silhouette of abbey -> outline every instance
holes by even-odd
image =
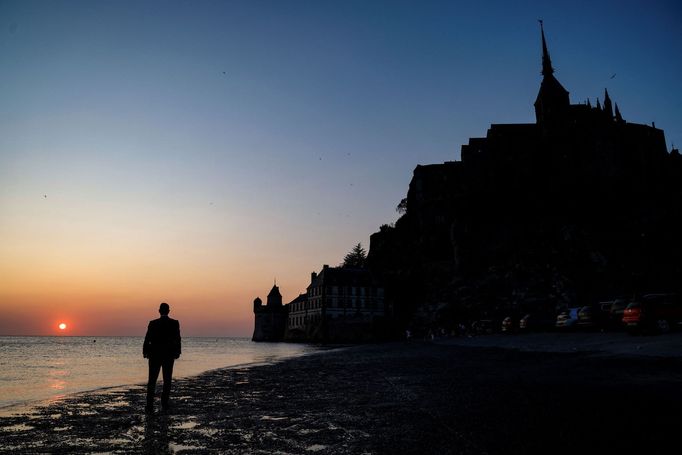
[[[368,265],[373,280],[383,283],[396,335],[406,328],[417,330],[437,327],[452,328],[459,321],[519,311],[554,311],[561,307],[591,304],[603,299],[649,292],[679,291],[682,281],[682,159],[677,149],[668,153],[663,131],[652,126],[626,121],[606,90],[601,103],[570,104],[569,93],[556,78],[542,27],[542,79],[534,107],[537,122],[528,124],[492,124],[485,137],[471,139],[461,147],[461,160],[415,167],[402,214],[393,226],[385,225],[371,236]]]

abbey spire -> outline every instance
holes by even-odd
[[[543,79],[535,102],[536,122],[545,126],[546,128],[561,124],[565,118],[570,105],[569,94],[557,79],[553,76],[554,70],[551,61],[548,49],[542,21],[539,21],[541,29],[542,53],[542,71]]]
[[[554,73],[554,70],[551,63],[551,59],[547,47],[546,42],[543,25],[543,21],[539,20],[540,25],[541,29],[542,47],[542,76],[548,76]]]

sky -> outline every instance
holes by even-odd
[[[534,123],[533,103],[541,80],[541,48],[538,18],[543,20],[556,77],[570,93],[572,103],[602,99],[605,87],[627,121],[651,124],[665,130],[668,146],[682,143],[682,4],[678,1],[378,1],[10,1],[0,1],[0,335],[143,335],[148,321],[158,316],[158,303],[167,301],[185,336],[250,336],[253,329],[252,301],[257,295],[264,299],[276,279],[286,303],[305,291],[311,272],[338,263],[358,241],[368,248],[370,235],[397,218],[396,205],[406,194],[414,166],[459,159],[459,148],[471,137],[484,136],[491,123]],[[67,323],[67,330],[58,332],[59,322]]]

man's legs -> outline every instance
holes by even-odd
[[[171,388],[172,375],[174,363],[174,358],[164,359],[162,364],[163,372],[163,388],[161,400],[163,409],[169,409],[169,400]],[[157,372],[158,375],[158,369]]]
[[[149,375],[147,389],[147,399],[146,412],[153,412],[153,406],[156,384],[159,373],[162,366],[162,363],[160,359],[149,358]],[[165,386],[165,380],[164,382],[164,388]],[[165,376],[165,370],[164,373]]]

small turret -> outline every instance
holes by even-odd
[[[612,103],[608,93],[608,89],[605,89],[604,106],[604,112],[609,120],[613,120],[613,112]]]
[[[624,119],[622,117],[618,106],[616,102],[615,104],[615,118],[618,123],[624,123]]]
[[[273,287],[267,297],[267,306],[270,307],[276,306],[281,307],[282,305],[282,296],[277,285],[273,285]]]

